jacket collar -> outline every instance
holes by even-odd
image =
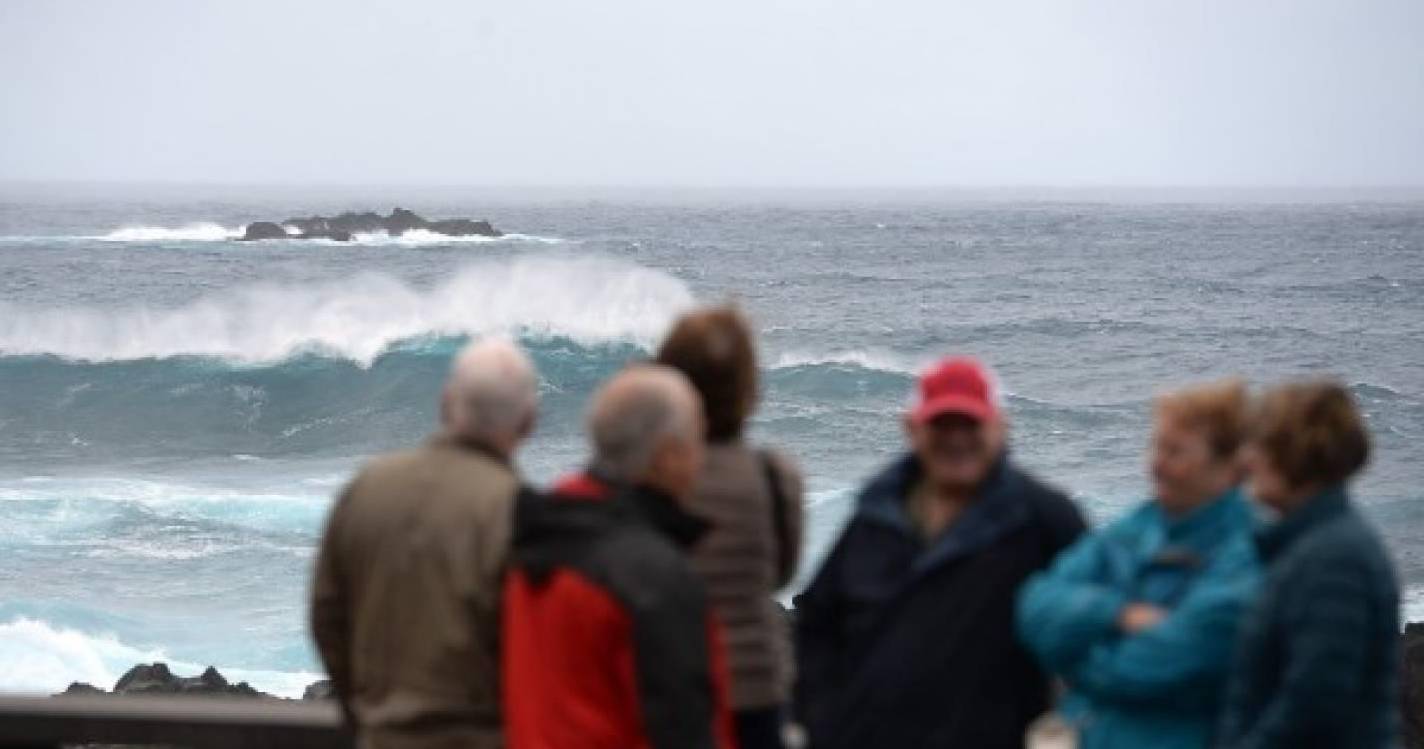
[[[674,499],[652,489],[613,486],[594,476],[579,474],[561,483],[560,487],[547,494],[525,489],[517,503],[512,561],[527,571],[535,581],[542,581],[558,566],[581,553],[586,541],[628,524],[643,525],[682,548],[693,546],[711,527],[707,522],[683,510]],[[597,488],[599,492],[569,493],[561,488],[570,484],[585,489]]]
[[[647,487],[633,487],[625,490],[622,497],[646,522],[681,548],[687,549],[696,544],[711,529],[711,524],[703,518],[685,510],[677,499],[660,491]]]
[[[1010,464],[1006,451],[998,460],[973,500],[956,520],[918,556],[914,564],[916,571],[927,572],[949,561],[969,555],[993,544],[1029,522],[1032,513],[1018,495],[1022,475]],[[913,538],[918,537],[906,507],[909,494],[923,472],[916,455],[908,454],[899,459],[868,484],[860,496],[857,517],[887,527]]]
[[[629,511],[683,548],[690,548],[709,531],[711,526],[706,520],[685,510],[678,500],[654,488],[635,485],[623,485],[604,476],[595,467],[567,477],[558,482],[554,490],[554,499],[591,501],[596,503],[607,502],[614,506],[614,512]]]
[[[438,447],[461,450],[477,453],[507,467],[512,466],[509,458],[484,442],[442,431],[435,434],[429,438],[428,444]]]
[[[1162,511],[1159,503],[1153,502],[1154,510],[1160,519],[1165,543],[1185,547],[1200,553],[1207,552],[1222,540],[1237,530],[1249,527],[1251,512],[1239,488],[1234,487],[1183,516],[1174,518]]]
[[[1310,499],[1303,505],[1273,524],[1267,526],[1258,531],[1256,537],[1257,546],[1263,558],[1269,560],[1283,553],[1301,537],[1313,529],[1326,523],[1349,510],[1348,496],[1343,485],[1337,485],[1326,489]]]

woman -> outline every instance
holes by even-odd
[[[786,617],[772,595],[792,579],[799,556],[803,509],[801,475],[784,456],[751,448],[742,438],[744,425],[756,405],[758,386],[757,365],[752,335],[744,318],[732,307],[717,307],[694,312],[679,319],[658,352],[657,362],[682,370],[700,393],[706,413],[708,449],[702,478],[690,509],[710,521],[713,528],[694,553],[694,565],[702,576],[721,622],[729,657],[732,705],[741,749],[782,747],[783,715],[792,682],[792,653]]]
[[[1243,384],[1228,382],[1186,389],[1160,397],[1156,403],[1151,466],[1154,497],[1118,521],[1067,548],[1050,570],[1031,579],[1021,591],[1018,614],[1019,635],[1047,669],[1063,678],[1068,688],[1061,715],[1079,733],[1079,745],[1088,749],[1111,747],[1200,748],[1210,744],[1239,618],[1255,590],[1258,574],[1250,538],[1252,515],[1237,486],[1242,476],[1237,454],[1244,435],[1247,397]]]
[[[1253,749],[1326,747],[1381,748],[1395,745],[1397,641],[1399,635],[1397,578],[1382,543],[1350,502],[1345,484],[1368,463],[1369,442],[1362,419],[1349,393],[1336,383],[1285,384],[1268,392],[1259,404],[1245,453],[1251,495],[1281,517],[1258,534],[1257,545],[1266,568],[1262,594],[1244,620],[1222,721],[1221,746]]]

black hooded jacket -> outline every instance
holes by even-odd
[[[816,749],[875,747],[968,747],[990,749],[1022,747],[1026,726],[1049,707],[1049,680],[1017,640],[1014,619],[1016,591],[1027,576],[1048,566],[1055,555],[1085,529],[1077,508],[1060,492],[1045,486],[1002,459],[970,507],[936,539],[924,543],[908,518],[904,503],[921,470],[912,455],[893,464],[863,489],[856,512],[810,586],[796,598],[798,668],[797,709]]]
[[[633,747],[707,749],[731,747],[726,672],[720,641],[701,583],[685,558],[685,550],[706,532],[706,523],[682,510],[673,499],[646,489],[618,489],[583,475],[564,482],[551,496],[525,494],[517,508],[511,565],[504,596],[504,714],[509,749],[587,749]]]

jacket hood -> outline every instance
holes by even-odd
[[[711,528],[707,521],[684,510],[675,499],[661,492],[645,487],[620,487],[604,482],[589,473],[562,481],[558,490],[548,494],[532,491],[522,493],[516,505],[512,558],[517,563],[538,581],[607,534],[629,525],[646,526],[684,550],[693,546]]]

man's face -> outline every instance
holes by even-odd
[[[922,423],[909,419],[907,425],[912,445],[928,480],[936,486],[970,491],[983,483],[1002,451],[1003,424],[997,421],[982,421],[960,414],[944,414]]]

